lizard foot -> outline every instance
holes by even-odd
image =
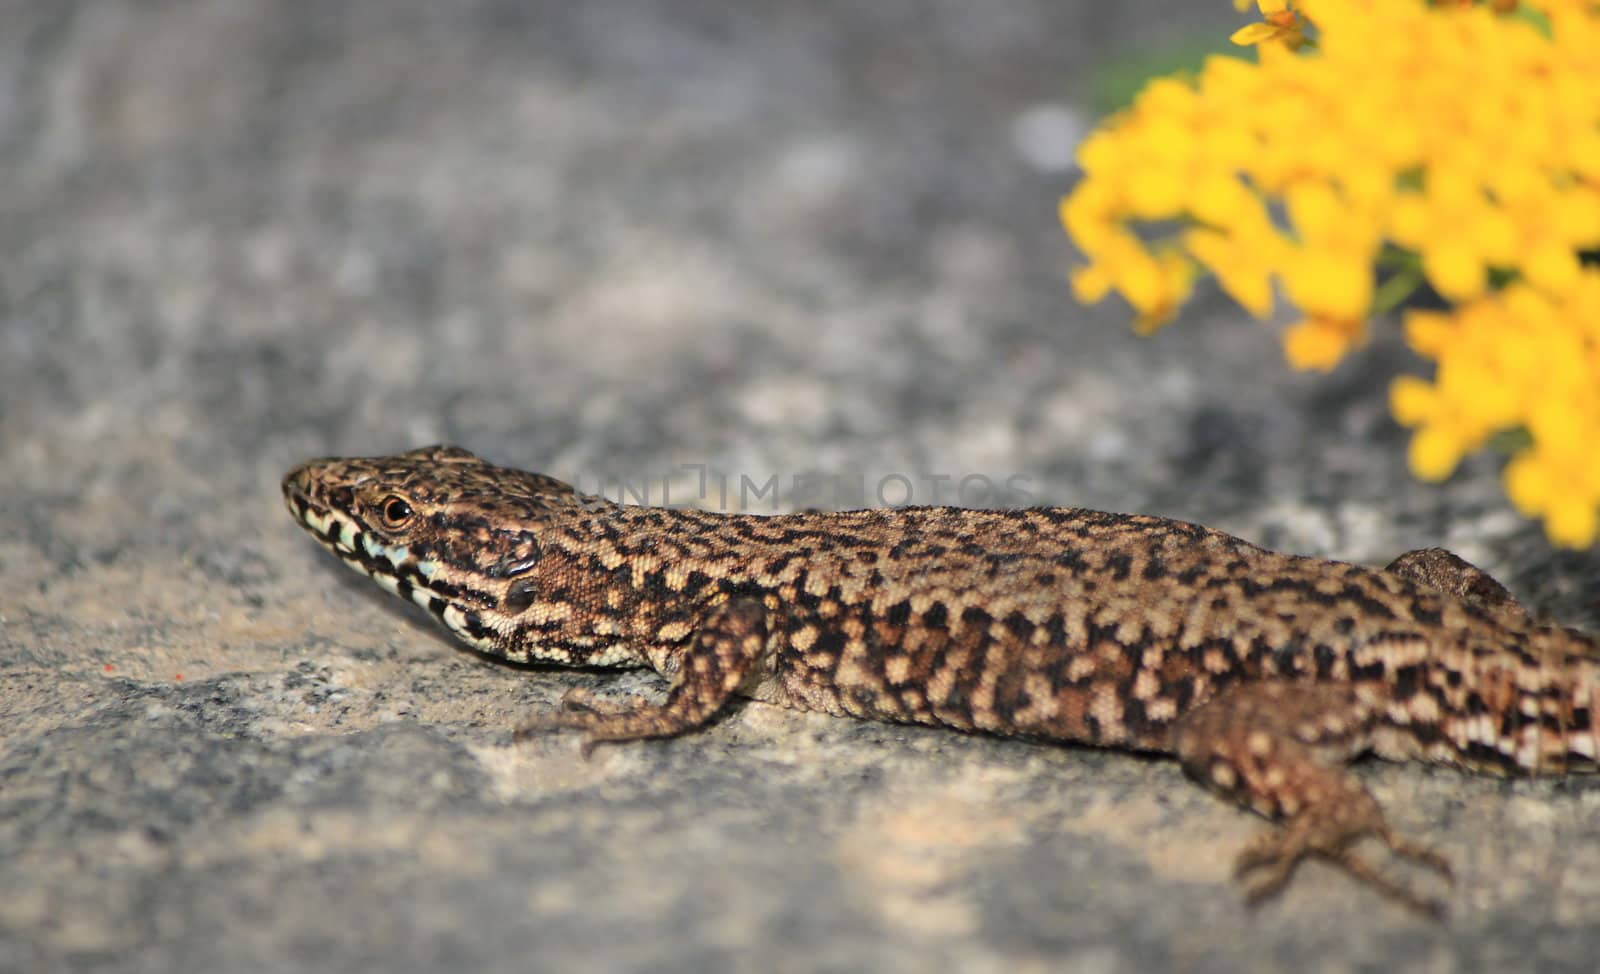
[[[536,717],[524,723],[513,732],[513,743],[520,743],[546,733],[565,730],[586,730],[579,752],[586,759],[591,756],[596,744],[605,741],[636,739],[639,735],[622,729],[635,727],[639,717],[657,709],[639,695],[621,704],[600,699],[585,688],[573,688],[563,695],[560,710]]]
[[[653,704],[639,698],[620,706],[596,699],[587,691],[576,687],[563,697],[561,711],[533,719],[513,732],[514,743],[551,730],[575,729],[586,731],[580,752],[586,759],[599,743],[670,737],[703,724],[724,706],[744,680],[765,646],[768,631],[765,606],[756,599],[741,598],[718,604],[701,619],[663,704]]]
[[[1316,806],[1291,819],[1281,831],[1265,831],[1240,853],[1235,864],[1235,877],[1245,884],[1246,901],[1255,906],[1283,890],[1301,860],[1311,856],[1328,860],[1388,898],[1432,920],[1442,920],[1447,909],[1443,901],[1427,898],[1389,877],[1356,854],[1352,846],[1362,837],[1374,836],[1384,843],[1393,855],[1434,871],[1453,884],[1453,873],[1447,859],[1430,848],[1404,840],[1383,823],[1377,805],[1364,791],[1340,797],[1342,809],[1332,805]]]
[[[1350,685],[1264,682],[1233,687],[1187,714],[1175,727],[1174,747],[1186,772],[1213,790],[1284,826],[1260,835],[1238,857],[1235,875],[1245,885],[1246,901],[1255,905],[1284,889],[1300,862],[1308,857],[1328,860],[1389,898],[1427,916],[1441,918],[1445,907],[1393,880],[1354,853],[1353,847],[1360,838],[1376,837],[1394,854],[1451,878],[1449,864],[1435,851],[1403,840],[1390,829],[1376,801],[1343,764],[1368,748],[1373,714]]]
[[[635,695],[626,702],[620,704],[601,699],[588,689],[581,687],[570,688],[564,695],[560,703],[562,709],[568,716],[589,715],[596,717],[610,717],[639,711],[648,707],[648,702],[643,696]]]

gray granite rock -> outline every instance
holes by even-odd
[[[1461,873],[1448,926],[1422,924],[1329,868],[1307,865],[1285,898],[1252,913],[1228,881],[1231,857],[1259,824],[1189,785],[1170,762],[739,706],[705,733],[578,756],[570,737],[509,746],[509,728],[574,686],[652,693],[651,678],[509,667],[468,654],[314,548],[280,508],[278,476],[304,457],[456,442],[499,460],[581,480],[699,486],[815,474],[929,494],[973,474],[1019,485],[1032,500],[1187,516],[1287,549],[1377,563],[1408,547],[1446,543],[1568,623],[1600,625],[1600,567],[1592,554],[1556,554],[1505,506],[1490,461],[1475,461],[1442,488],[1413,483],[1383,401],[1388,379],[1416,365],[1387,337],[1326,378],[1287,373],[1271,333],[1211,294],[1155,341],[1132,338],[1119,310],[1075,307],[1053,206],[1071,178],[1056,168],[1106,59],[1193,30],[1226,31],[1227,5],[1079,2],[809,4],[199,0],[10,3],[0,17],[0,970],[1088,971],[1389,968],[1591,970],[1600,941],[1600,782],[1504,783],[1434,769],[1365,764],[1360,772],[1403,831],[1441,846]]]

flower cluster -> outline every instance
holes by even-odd
[[[1432,384],[1416,377],[1401,377],[1391,385],[1391,411],[1400,423],[1418,428],[1411,442],[1410,465],[1424,479],[1442,479],[1451,473],[1462,455],[1507,430],[1524,430],[1524,444],[1505,469],[1505,484],[1511,500],[1525,515],[1542,517],[1551,540],[1571,547],[1586,547],[1596,536],[1600,489],[1600,269],[1583,268],[1572,286],[1554,295],[1522,281],[1468,303],[1451,313],[1411,312],[1405,318],[1406,337],[1413,350],[1439,363]]]
[[[1295,368],[1328,370],[1365,337],[1369,317],[1392,309],[1425,283],[1450,304],[1450,312],[1408,313],[1405,328],[1411,347],[1437,364],[1434,379],[1397,379],[1390,402],[1397,420],[1414,428],[1411,469],[1426,480],[1447,477],[1463,455],[1493,440],[1520,446],[1505,471],[1507,491],[1522,512],[1543,517],[1552,540],[1576,548],[1594,543],[1600,522],[1600,270],[1581,265],[1579,253],[1600,248],[1600,6],[1593,0],[1434,4],[1411,0],[1258,0],[1264,20],[1234,34],[1235,43],[1256,45],[1257,61],[1212,56],[1195,77],[1153,79],[1129,108],[1092,133],[1079,148],[1084,177],[1060,207],[1063,223],[1089,262],[1072,274],[1076,296],[1091,303],[1115,290],[1133,306],[1141,334],[1170,320],[1203,273],[1254,316],[1266,319],[1280,293],[1300,315],[1283,334],[1285,356]]]

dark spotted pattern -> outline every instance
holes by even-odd
[[[568,712],[536,725],[585,727],[592,742],[674,734],[709,720],[734,693],[828,713],[1180,754],[1193,775],[1276,818],[1292,819],[1314,803],[1294,784],[1315,781],[1325,803],[1353,793],[1340,765],[1365,750],[1497,773],[1594,771],[1600,746],[1600,644],[1577,631],[1539,625],[1490,577],[1441,549],[1408,553],[1385,570],[1280,554],[1201,526],[1154,517],[1060,508],[1000,511],[929,508],[760,516],[618,506],[540,475],[493,466],[458,448],[435,447],[386,458],[315,460],[288,473],[283,486],[290,511],[339,556],[430,611],[473,645],[514,660],[651,667],[673,680],[667,705],[619,714],[575,698]],[[1210,704],[1232,694],[1311,686],[1324,689],[1250,701],[1251,725]],[[1224,740],[1247,729],[1272,743],[1246,767]],[[1295,714],[1326,730],[1324,739],[1285,724]],[[1357,816],[1369,832],[1382,820]],[[1319,823],[1355,821],[1328,813]],[[1321,847],[1295,845],[1294,858]]]

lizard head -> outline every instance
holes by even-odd
[[[465,642],[481,650],[514,659],[604,663],[603,649],[572,616],[569,606],[545,599],[559,584],[559,566],[544,563],[550,533],[578,531],[595,499],[554,478],[493,465],[458,447],[433,446],[386,457],[316,459],[297,466],[286,474],[282,486],[288,510],[323,546],[391,592],[426,609]]]

